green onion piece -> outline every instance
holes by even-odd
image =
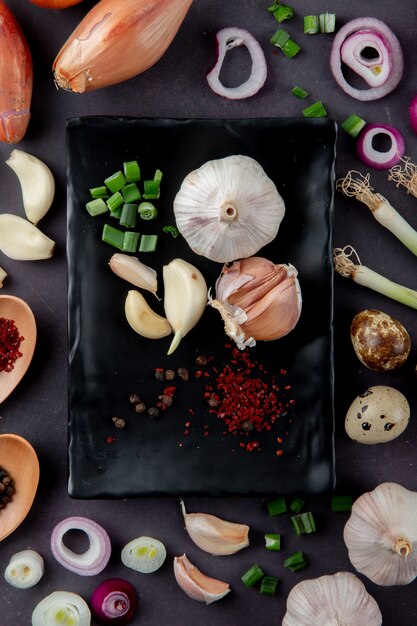
[[[92,198],[108,198],[109,194],[108,193],[108,188],[105,186],[97,186],[99,187],[90,188],[89,191]]]
[[[320,30],[319,20],[319,16],[315,15],[307,15],[309,16],[304,16],[304,34],[315,34],[319,32]]]
[[[109,225],[105,224],[103,228],[102,235],[102,240],[107,243],[121,250],[123,249],[124,236],[124,232]]]
[[[290,38],[290,36],[285,30],[279,29],[274,34],[271,38],[270,41],[273,45],[277,47],[282,48],[285,44]]]
[[[312,512],[306,512],[291,517],[291,522],[295,533],[299,536],[302,534],[309,534],[316,531],[316,527],[314,518]]]
[[[295,513],[300,513],[305,503],[301,498],[296,498],[291,502],[290,507],[291,511]]]
[[[115,219],[120,220],[122,213],[122,211],[123,205],[118,205],[114,210],[110,211],[110,216]]]
[[[143,182],[144,188],[143,197],[146,199],[158,199],[160,195],[160,181],[156,180],[147,180]]]
[[[120,170],[104,180],[105,185],[109,188],[112,193],[119,191],[126,183],[126,179],[124,175]]]
[[[287,511],[286,503],[285,500],[285,496],[281,496],[277,498],[268,502],[267,505],[268,511],[270,516],[273,516],[281,514]]]
[[[125,203],[133,203],[141,201],[141,195],[138,187],[135,182],[131,182],[124,186],[121,190]]]
[[[365,120],[355,114],[351,114],[343,121],[341,125],[343,129],[347,132],[353,137],[357,137],[362,129],[366,124]]]
[[[140,174],[140,169],[137,161],[129,161],[123,163],[124,174],[127,182],[130,183],[139,181],[141,177]]]
[[[293,58],[301,49],[301,47],[295,42],[291,39],[287,39],[289,40],[281,47],[282,51],[288,59],[289,58]]]
[[[321,101],[317,101],[302,111],[305,118],[322,118],[327,116],[327,112],[324,106]]]
[[[163,174],[161,170],[157,169],[155,172],[154,176],[154,180],[159,182],[160,183],[162,179],[163,175]]]
[[[260,593],[261,593],[265,595],[272,596],[276,594],[276,588],[279,582],[277,578],[272,576],[264,576],[264,577],[261,582],[260,591],[259,589]]]
[[[292,94],[297,97],[301,99],[305,99],[309,94],[306,90],[301,87],[297,86],[295,86],[291,91]]]
[[[294,553],[284,561],[284,566],[291,571],[294,572],[298,571],[307,566],[307,562],[302,551],[298,551]]]
[[[128,231],[124,233],[124,236],[122,250],[124,252],[135,253],[137,250],[140,236],[139,232],[132,231]]]
[[[148,202],[143,202],[139,204],[138,208],[138,212],[141,219],[148,221],[152,220],[156,218],[158,214],[158,210],[157,209],[152,203]]]
[[[119,191],[117,191],[108,198],[106,202],[108,207],[111,212],[113,212],[124,204],[124,199],[122,195]]]
[[[137,212],[138,208],[136,204],[131,204],[125,203],[123,205],[121,214],[119,222],[121,226],[128,228],[134,228],[136,225]]]
[[[139,246],[139,252],[154,252],[156,249],[158,237],[158,235],[142,235]]]
[[[287,5],[281,5],[279,4],[271,11],[276,20],[281,23],[282,22],[288,19],[290,19],[294,16],[294,12],[291,6]],[[270,10],[270,6],[268,10]]]
[[[244,585],[248,587],[252,587],[264,577],[264,573],[262,569],[256,564],[255,564],[240,577]]]
[[[171,234],[173,238],[177,238],[179,235],[179,231],[177,227],[173,225],[168,225],[163,227],[162,232]]]
[[[279,551],[281,548],[281,535],[279,534],[274,533],[264,534],[265,544],[265,548],[269,550],[275,551]]]
[[[101,214],[108,212],[108,208],[103,198],[97,198],[88,202],[87,202],[85,206],[89,214],[94,217]]]
[[[336,17],[335,13],[326,12],[319,15],[319,19],[320,31],[322,33],[331,33],[335,31]]]
[[[352,495],[333,495],[331,498],[331,510],[339,512],[340,511],[349,511],[352,509],[353,499]]]

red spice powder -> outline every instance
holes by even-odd
[[[17,359],[22,356],[22,352],[20,352],[20,345],[24,338],[19,332],[14,320],[1,317],[0,320],[0,372],[11,372]]]

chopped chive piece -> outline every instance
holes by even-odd
[[[290,38],[289,34],[284,30],[280,29],[278,29],[271,38],[270,41],[273,45],[282,48],[285,44]]]
[[[327,116],[327,112],[324,106],[321,101],[317,101],[302,111],[305,118],[320,118],[325,117]]]
[[[137,202],[141,200],[141,196],[138,187],[135,182],[131,182],[124,186],[121,190],[125,203],[133,203]]]
[[[316,531],[316,527],[314,518],[312,512],[306,512],[291,517],[291,522],[295,533],[299,536],[302,534],[309,534]]]
[[[108,212],[108,208],[103,198],[96,198],[88,202],[87,202],[85,206],[89,214],[94,217],[101,214]]]
[[[173,238],[177,238],[179,235],[179,231],[177,227],[173,225],[168,225],[163,227],[162,232],[171,234]]]
[[[128,228],[133,228],[136,226],[136,222],[137,212],[138,208],[136,204],[126,203],[123,205],[121,214],[119,222],[121,226]]]
[[[124,173],[127,183],[136,182],[140,180],[140,169],[137,161],[129,161],[123,163]]]
[[[285,500],[285,496],[281,496],[277,498],[268,502],[267,505],[268,511],[270,516],[273,516],[281,514],[287,511],[286,503]]]
[[[144,188],[143,197],[146,199],[155,199],[159,198],[160,194],[160,182],[157,180],[147,180],[143,182]]]
[[[291,571],[294,572],[298,571],[307,566],[307,562],[302,551],[297,551],[289,557],[284,561],[284,566]]]
[[[158,237],[158,235],[142,235],[139,246],[139,252],[154,252],[156,249]]]
[[[264,577],[264,573],[262,569],[256,564],[255,564],[240,577],[244,585],[248,587],[252,587]]]
[[[108,198],[109,194],[108,193],[108,188],[105,186],[97,186],[99,187],[90,188],[89,191],[92,198]]]
[[[108,207],[111,212],[113,212],[124,204],[124,199],[122,195],[119,191],[117,191],[111,195],[107,200],[106,202]]]
[[[336,16],[335,13],[326,12],[319,15],[319,19],[320,31],[322,33],[331,33],[335,31]]]
[[[346,495],[333,495],[331,499],[331,511],[350,511],[352,507],[353,501],[353,497],[350,495],[344,496]]]
[[[320,30],[319,17],[316,15],[307,15],[309,16],[304,16],[304,34],[315,34],[319,32]]]
[[[294,12],[291,6],[287,5],[282,5],[276,1],[274,4],[266,9],[271,12],[275,18],[280,23],[288,19],[290,19],[294,16]]]
[[[109,225],[105,224],[103,228],[102,235],[102,240],[107,243],[121,250],[123,249],[124,236],[124,232]]]
[[[139,204],[138,208],[138,212],[141,219],[149,221],[152,220],[156,218],[158,214],[158,210],[156,208],[152,203],[148,202],[143,202]]]
[[[120,220],[122,213],[122,209],[123,205],[119,205],[119,206],[114,209],[115,210],[110,211],[110,216],[115,219]]]
[[[279,551],[281,548],[281,534],[270,533],[264,535],[266,549],[268,549],[274,551]]]
[[[104,180],[105,185],[109,188],[112,193],[119,191],[126,183],[126,179],[124,175],[120,170]]]
[[[282,51],[288,59],[289,58],[293,58],[301,49],[301,47],[295,42],[291,39],[287,39],[289,40],[281,47]]]
[[[301,87],[297,86],[295,86],[291,91],[292,94],[297,97],[301,99],[305,99],[309,94],[306,90]]]
[[[343,129],[347,132],[353,137],[357,137],[362,129],[366,124],[365,120],[364,120],[356,114],[352,114],[346,118],[341,124]]]
[[[124,233],[122,251],[126,252],[135,253],[137,250],[140,236],[140,232],[128,231]]]
[[[276,594],[276,588],[278,584],[278,580],[276,577],[270,576],[264,576],[261,582],[260,591],[259,589],[260,593],[261,593],[265,595],[272,596]]]
[[[160,183],[162,179],[163,175],[163,174],[161,170],[157,169],[155,172],[154,176],[154,180],[159,182]]]
[[[295,513],[300,513],[305,503],[301,498],[296,498],[291,502],[290,507],[291,511]]]

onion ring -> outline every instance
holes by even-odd
[[[388,169],[399,163],[405,152],[405,143],[402,134],[393,126],[382,124],[367,124],[358,137],[356,146],[358,156],[365,165],[379,170]],[[373,140],[378,135],[387,135],[391,141],[391,146],[389,150],[383,152],[375,149],[372,144]]]
[[[216,35],[217,51],[217,57],[216,62],[212,69],[208,72],[207,77],[208,84],[215,93],[229,99],[243,99],[255,95],[265,83],[267,75],[267,67],[264,53],[259,43],[247,30],[235,27],[221,29]],[[247,80],[238,86],[228,88],[222,84],[219,77],[224,60],[227,52],[233,48],[242,45],[246,46],[251,58],[252,63],[250,76]]]
[[[409,114],[410,118],[411,126],[414,132],[417,133],[417,95],[412,98],[412,99],[409,106]]]
[[[92,520],[82,517],[69,517],[58,524],[54,529],[51,536],[51,546],[52,552],[56,560],[67,569],[83,576],[92,576],[101,572],[107,564],[109,560],[111,552],[111,545],[109,537],[107,533],[102,527]],[[63,538],[66,533],[71,530],[82,530],[87,536],[90,543],[89,547],[85,553],[78,554],[69,549],[64,545]]]
[[[396,36],[386,24],[377,18],[358,18],[349,22],[338,31],[333,42],[330,58],[330,65],[333,76],[341,88],[350,96],[361,101],[369,101],[382,98],[396,88],[402,77],[404,64],[401,46]],[[350,85],[346,80],[342,71],[342,62],[347,65],[364,79],[370,85],[370,89],[358,89]],[[374,59],[368,59],[362,54],[365,47],[373,48],[378,53]]]

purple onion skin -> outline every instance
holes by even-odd
[[[400,162],[405,153],[405,144],[403,136],[398,130],[398,129],[390,125],[384,124],[367,124],[363,129],[357,139],[356,144],[356,149],[359,159],[367,166],[377,170],[387,170]],[[385,129],[391,132],[395,136],[397,143],[397,154],[390,159],[380,163],[376,162],[364,152],[363,144],[366,135],[374,128],[377,129]]]
[[[91,597],[90,606],[92,614],[95,620],[102,624],[112,624],[116,626],[122,626],[131,622],[135,613],[137,602],[136,590],[131,583],[123,579],[117,578],[112,578],[104,581],[96,588]],[[103,612],[103,602],[107,595],[115,592],[122,592],[129,598],[130,604],[129,610],[123,615],[109,615]]]
[[[417,95],[412,98],[412,99],[409,106],[409,111],[411,126],[414,132],[417,134]]]

